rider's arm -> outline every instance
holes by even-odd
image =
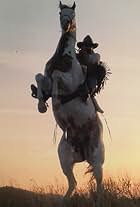
[[[101,62],[100,61],[100,54],[96,53],[95,52],[97,63]]]

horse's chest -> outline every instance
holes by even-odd
[[[66,104],[61,104],[61,102],[59,101],[54,101],[53,104],[53,108],[54,114],[56,118],[60,123],[65,123],[63,124],[67,127],[65,128],[72,127],[76,129],[76,130],[80,129],[80,127],[84,126],[84,124],[88,123],[89,120],[93,119],[95,115],[94,113],[94,109],[92,106],[92,105],[81,102],[80,97],[78,100],[78,98],[74,100],[73,100]]]

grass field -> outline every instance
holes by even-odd
[[[31,191],[25,190],[11,186],[6,186],[0,187],[0,207],[62,207],[62,201],[65,190],[63,186],[53,186],[49,185],[45,187],[40,187],[35,184],[31,187]],[[115,181],[110,178],[104,181],[104,189],[101,200],[101,207],[140,207],[140,182],[134,183],[128,178],[122,178]],[[90,182],[85,189],[77,189],[70,199],[66,203],[67,207],[95,207],[96,197],[95,186],[94,182]]]

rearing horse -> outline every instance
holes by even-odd
[[[102,124],[96,111],[92,101],[90,97],[87,97],[87,91],[85,82],[86,78],[86,74],[83,70],[76,57],[75,49],[76,37],[75,4],[71,7],[64,5],[60,2],[60,22],[62,30],[62,34],[55,53],[53,57],[50,59],[46,65],[44,76],[40,74],[36,75],[36,79],[38,87],[37,96],[39,100],[39,110],[41,107],[45,107],[44,103],[42,89],[47,97],[51,94],[53,110],[56,121],[60,127],[63,131],[63,135],[59,144],[58,151],[60,162],[63,172],[67,178],[68,182],[68,190],[65,197],[69,197],[72,193],[76,186],[76,181],[73,172],[73,168],[74,164],[78,162],[87,161],[91,167],[91,171],[96,179],[97,187],[97,192],[100,192],[102,183],[102,176],[103,172],[102,167],[104,160],[104,146],[102,137],[103,131]]]

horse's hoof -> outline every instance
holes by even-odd
[[[38,106],[38,111],[41,113],[45,113],[47,111],[47,107],[44,101],[40,100],[39,99]]]

